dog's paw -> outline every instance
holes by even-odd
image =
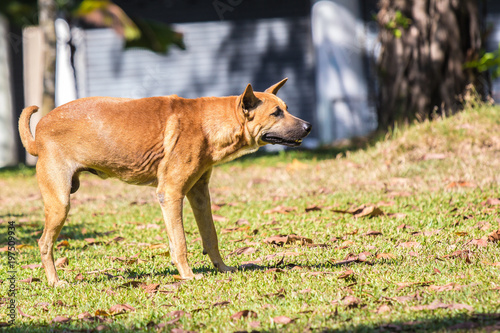
[[[220,265],[218,265],[218,268],[219,272],[224,273],[228,273],[236,271],[237,269],[236,267],[228,266],[224,264]]]
[[[203,274],[193,274],[186,276],[182,277],[178,276],[178,279],[185,280],[199,280],[203,278]]]
[[[63,280],[60,280],[58,281],[53,284],[54,289],[55,288],[66,288],[70,286],[69,283]]]

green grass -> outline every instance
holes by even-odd
[[[257,265],[228,275],[216,273],[202,249],[194,219],[187,202],[184,216],[190,263],[195,273],[203,273],[203,279],[185,282],[173,288],[177,271],[165,254],[166,248],[152,248],[138,243],[158,244],[167,242],[160,210],[156,202],[153,189],[126,185],[115,180],[101,180],[91,175],[82,177],[81,188],[72,198],[72,209],[62,234],[70,246],[55,250],[55,258],[68,257],[69,265],[59,270],[59,276],[70,283],[68,288],[48,288],[43,268],[25,269],[20,266],[40,263],[37,240],[43,227],[43,207],[32,168],[0,171],[0,247],[5,246],[8,221],[16,221],[18,242],[30,246],[19,249],[17,260],[17,305],[32,318],[17,314],[16,325],[7,331],[85,331],[106,328],[113,331],[151,330],[181,328],[185,330],[229,332],[238,331],[446,331],[459,327],[477,331],[500,330],[500,266],[491,264],[500,262],[500,244],[492,241],[481,247],[470,243],[500,228],[500,206],[484,203],[488,198],[500,198],[500,108],[483,106],[449,118],[402,128],[368,145],[366,149],[347,147],[316,151],[298,151],[244,158],[216,168],[211,184],[212,203],[225,204],[215,213],[226,219],[216,223],[223,257],[243,246],[253,246],[258,252],[227,257],[226,263],[233,266],[263,258]],[[298,234],[326,247],[310,247],[296,243],[278,247],[263,242],[268,236]],[[93,317],[99,309],[107,311],[115,304],[130,304],[136,311],[113,316],[101,316],[93,321],[78,320],[77,315],[88,311]],[[356,218],[333,210],[345,210],[363,204],[376,205],[385,212],[385,216]],[[149,294],[140,287],[120,287],[131,280],[149,284],[158,283],[160,292]],[[436,303],[469,305],[474,310],[446,308],[418,310],[418,306]],[[367,251],[371,253],[365,261],[342,266],[334,263]],[[257,318],[232,320],[231,316],[242,309],[255,311]],[[238,219],[248,219],[248,229],[224,233],[221,229],[235,227]],[[278,205],[298,208],[287,214],[263,214]],[[177,310],[186,312],[178,322],[155,328],[173,318],[165,315]],[[1,252],[0,280],[7,279],[7,253]],[[84,238],[94,238],[105,243],[119,235],[124,241],[90,246]],[[144,260],[138,263],[114,262],[111,257],[131,257],[135,255]],[[8,321],[6,299],[0,301],[0,322]],[[354,296],[360,304],[350,307],[342,304],[345,296]],[[274,324],[272,317],[286,316],[294,320],[287,324]],[[434,286],[442,286],[453,282],[458,290],[436,291]],[[468,257],[446,258],[454,251],[468,251]],[[0,286],[0,297],[7,297],[8,284],[5,280]],[[68,323],[50,323],[57,316],[71,317]],[[305,206],[320,205],[322,210],[305,212]],[[40,282],[24,283],[19,281],[30,277],[39,278]],[[296,252],[296,255],[265,257],[284,252]],[[382,232],[377,236],[363,235],[371,230]],[[418,247],[405,247],[405,242],[418,242]],[[349,269],[354,272],[344,279],[338,278]],[[402,282],[423,283],[400,288]],[[396,297],[414,295],[404,302]],[[212,306],[223,301],[231,302],[223,306]],[[389,312],[376,311],[385,305]],[[84,280],[74,279],[81,272]],[[136,228],[150,224],[158,227]],[[391,213],[406,214],[396,218]],[[377,255],[392,254],[383,258]]]

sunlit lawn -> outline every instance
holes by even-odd
[[[203,273],[204,279],[184,282],[176,280],[177,271],[170,261],[164,224],[152,188],[129,186],[114,180],[103,180],[91,175],[83,176],[80,190],[72,196],[72,209],[55,251],[56,258],[68,257],[69,265],[59,269],[59,276],[70,283],[68,288],[48,288],[43,268],[26,265],[40,264],[37,242],[43,227],[43,207],[32,168],[0,172],[0,248],[6,244],[7,222],[15,220],[20,247],[17,259],[17,320],[12,330],[21,332],[52,329],[61,331],[96,330],[127,331],[136,330],[247,331],[446,331],[454,328],[487,331],[500,330],[500,242],[500,225],[500,108],[483,107],[443,120],[428,122],[395,132],[364,150],[307,152],[291,151],[277,155],[247,158],[216,168],[211,185],[212,201],[221,248],[227,264],[240,267],[237,273],[217,274],[202,249],[194,218],[186,201],[184,222],[188,241],[189,259],[195,273]],[[7,251],[2,254],[0,297],[7,297]],[[0,322],[7,322],[7,299],[1,298]],[[299,242],[288,237],[289,244],[275,245],[270,240],[286,242],[286,237],[268,239],[280,235],[298,235]],[[249,310],[238,320],[238,311]]]

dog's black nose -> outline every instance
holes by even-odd
[[[310,132],[312,127],[310,123],[306,122],[304,122],[302,126],[303,126],[304,132],[305,130],[308,134]]]

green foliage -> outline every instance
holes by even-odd
[[[181,49],[185,49],[182,34],[173,30],[170,25],[160,22],[133,16],[125,12],[111,0],[54,0],[59,12],[71,23],[74,18],[79,18],[97,26],[111,27],[125,38],[125,48],[133,48],[138,47],[148,49],[160,53],[166,53],[171,45],[176,45]],[[37,0],[0,0],[0,13],[4,14],[9,20],[20,26],[35,25],[38,23],[38,13]]]
[[[487,52],[483,50],[481,57],[477,60],[473,60],[465,63],[463,68],[470,68],[475,69],[480,72],[490,71],[493,79],[500,77],[500,43],[498,49],[492,52]]]
[[[87,15],[90,14],[96,10],[105,10],[110,6],[112,2],[109,0],[82,0],[75,13],[79,16]]]
[[[412,20],[404,15],[401,11],[397,10],[395,13],[394,18],[385,25],[385,28],[393,32],[393,33],[396,38],[400,38],[402,35],[402,30],[408,28],[412,21]]]
[[[7,19],[15,24],[20,26],[27,25],[33,25],[38,23],[37,0],[2,0],[0,3],[0,13],[4,15]]]
[[[138,38],[126,39],[125,48],[134,48],[139,47],[149,49],[155,52],[162,53],[166,53],[169,49],[170,45],[175,45],[184,51],[185,47],[182,34],[173,30],[170,26],[150,20],[142,19],[134,19],[140,33]]]
[[[75,16],[91,22],[92,23],[101,26],[106,26],[111,27],[121,34],[122,34],[126,41],[129,41],[137,39],[141,37],[141,32],[137,26],[129,16],[119,7],[110,0],[83,0],[74,12]]]

